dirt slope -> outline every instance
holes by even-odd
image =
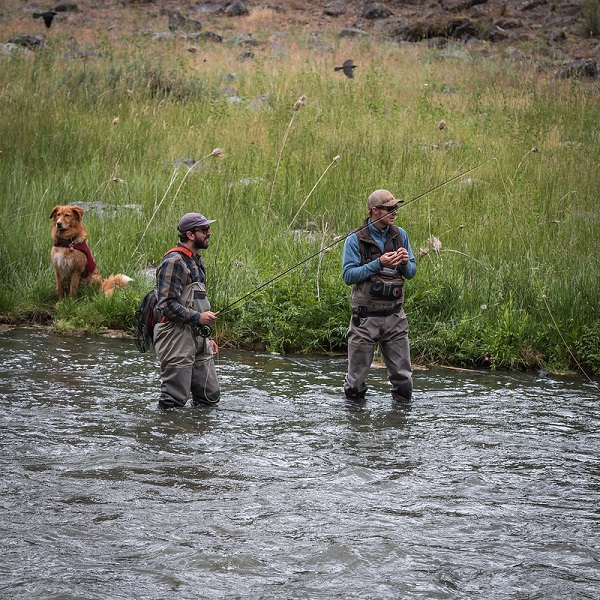
[[[442,47],[448,40],[501,52],[509,48],[517,48],[559,62],[587,58],[600,62],[600,0],[391,0],[379,2],[367,2],[361,0],[284,0],[278,3],[267,0],[192,0],[188,1],[164,0],[71,0],[64,2],[40,1],[24,5],[20,0],[4,0],[0,5],[0,44],[7,42],[10,37],[21,34],[37,34],[50,35],[58,29],[78,31],[77,37],[94,41],[94,31],[112,38],[123,37],[129,32],[145,29],[154,34],[177,35],[183,32],[211,32],[225,40],[241,32],[250,33],[258,39],[267,39],[270,34],[287,30],[313,35],[360,37],[404,43],[427,43]],[[33,13],[53,9],[57,14],[50,29],[45,27],[42,19],[32,19]]]

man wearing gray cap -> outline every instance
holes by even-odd
[[[346,238],[343,255],[342,275],[345,283],[352,286],[350,298],[352,316],[348,332],[348,370],[344,383],[345,394],[348,399],[360,401],[364,399],[367,389],[365,383],[374,355],[375,344],[379,344],[392,388],[392,399],[399,401],[410,401],[412,394],[412,376],[407,319],[403,309],[404,291],[404,280],[413,278],[416,273],[416,264],[406,231],[394,225],[398,207],[403,201],[394,197],[388,190],[381,189],[373,192],[367,199],[368,217],[362,226]]]
[[[159,406],[166,409],[184,406],[190,394],[194,405],[213,405],[219,402],[220,390],[214,364],[214,356],[218,351],[217,345],[211,338],[211,326],[219,314],[211,311],[206,292],[206,272],[199,250],[208,248],[210,235],[210,224],[215,222],[198,213],[187,213],[181,219],[177,227],[179,234],[179,243],[165,254],[156,272],[157,307],[162,317],[154,328],[154,348],[160,363],[161,388]]]

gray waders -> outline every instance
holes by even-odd
[[[397,313],[383,316],[367,316],[361,319],[351,320],[348,332],[348,370],[344,384],[345,395],[350,399],[359,400],[364,398],[367,388],[365,382],[374,357],[375,344],[379,344],[392,388],[392,396],[395,400],[404,401],[411,401],[413,387],[408,332],[408,323],[403,307]]]
[[[197,335],[197,327],[191,324],[184,324],[167,321],[156,324],[154,331],[154,348],[160,364],[161,390],[159,404],[162,408],[180,407],[185,405],[191,392],[193,404],[216,404],[220,398],[220,387],[218,383],[210,339]],[[210,311],[210,305],[206,297],[204,283],[195,282],[185,287],[180,299],[181,304],[200,312]]]

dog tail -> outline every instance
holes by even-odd
[[[112,274],[101,283],[101,289],[103,293],[107,296],[111,296],[116,288],[125,288],[133,279],[126,275],[119,273],[117,274]]]

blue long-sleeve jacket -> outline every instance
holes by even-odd
[[[352,285],[360,283],[368,279],[373,275],[379,273],[383,268],[379,258],[376,259],[364,265],[361,265],[361,259],[358,236],[354,233],[347,237],[344,244],[342,274],[344,282],[348,285]],[[415,276],[417,268],[415,259],[410,244],[407,233],[404,229],[400,228],[402,246],[409,252],[409,262],[398,267],[400,273],[406,279],[411,279]],[[369,231],[372,238],[377,244],[383,253],[385,239],[389,228],[381,230],[374,225],[369,221]]]

